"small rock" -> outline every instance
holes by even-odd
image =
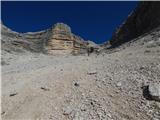
[[[122,83],[120,82],[119,81],[116,85],[117,87],[121,87]]]
[[[74,86],[79,87],[79,85],[76,81],[76,83],[74,83]]]
[[[5,114],[5,111],[4,111],[0,114],[3,115]]]
[[[160,83],[152,83],[154,84],[150,84],[148,88],[149,92],[150,95],[153,100],[160,101]]]
[[[156,109],[157,107],[160,111],[160,103],[158,102],[155,103]]]
[[[12,93],[11,92],[10,97],[17,95],[19,93]]]
[[[44,87],[41,87],[41,89],[45,91],[49,91],[49,89]]]
[[[138,69],[142,70],[145,69],[145,68],[146,67],[142,66]]]
[[[63,109],[63,115],[70,115],[72,113],[72,109],[69,107],[67,107]]]
[[[97,74],[97,72],[96,71],[92,71],[87,73],[89,75]]]
[[[110,113],[107,113],[107,115],[109,118],[113,118],[112,117]]]
[[[85,104],[81,105],[80,109],[82,110],[80,111],[86,111],[87,109],[85,105],[83,105]]]

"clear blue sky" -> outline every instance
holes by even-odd
[[[73,33],[77,34],[78,35],[87,40],[91,40],[97,43],[101,43],[111,38],[112,34],[115,30],[127,17],[130,12],[136,7],[138,2],[134,1],[130,2],[130,1],[119,2],[115,1],[95,2],[80,2],[76,1],[74,2],[56,2],[52,1],[44,2],[38,2],[28,1],[26,2],[22,1],[20,2],[3,2],[1,3],[2,7],[1,9],[2,21],[4,24],[13,30],[19,32],[29,32],[38,31],[46,29],[50,27],[54,24],[58,22],[62,22],[68,24],[71,28]]]

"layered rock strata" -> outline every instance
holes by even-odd
[[[47,41],[46,43],[46,47],[45,48],[47,53],[52,54],[62,54],[75,53],[79,53],[83,51],[85,51],[87,43],[86,45],[86,43],[83,39],[75,35],[71,32],[71,28],[67,25],[62,23],[58,23],[54,25],[51,31],[51,35]]]
[[[41,31],[39,32],[35,32],[21,33],[15,32],[5,26],[6,25],[1,24],[2,43],[2,51],[5,52],[23,52],[27,51],[43,53],[51,54],[55,55],[56,54],[76,54],[85,53],[87,52],[87,48],[91,44],[84,40],[80,37],[76,35],[71,32],[71,28],[67,25],[62,23],[57,23],[52,27],[46,30]]]

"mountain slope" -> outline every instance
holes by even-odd
[[[18,33],[11,30],[2,24],[1,25],[1,33],[2,37],[1,39],[2,47],[2,51],[13,52],[25,52],[25,50],[27,50],[33,52],[42,52],[43,50],[43,43],[48,39],[49,33],[49,29],[44,31],[29,33]]]
[[[145,95],[145,90],[144,88],[152,83],[159,83],[160,77],[160,48],[157,43],[160,43],[160,32],[158,29],[157,31],[139,38],[131,44],[133,45],[109,54],[107,53],[102,53],[98,55],[92,53],[90,56],[84,55],[74,56],[70,55],[64,56],[57,56],[42,54],[28,54],[22,55],[15,60],[14,59],[7,65],[3,65],[2,72],[3,77],[2,82],[2,119],[29,119],[33,120],[37,119],[54,120],[125,120],[156,120],[160,119],[159,102],[148,99]]]
[[[55,54],[64,53],[76,53],[76,54],[81,53],[86,53],[88,44],[91,44],[80,37],[72,33],[70,27],[62,23],[57,23],[52,27],[46,30],[37,32],[19,33],[13,31],[8,28],[2,24],[1,23],[2,32],[1,30],[2,40],[2,51],[7,52],[25,52],[26,50],[32,52],[51,54]]]
[[[75,56],[71,54],[59,55],[48,55],[48,52],[53,53],[55,49],[62,53],[65,52],[69,53],[73,50],[79,50],[84,47],[97,47],[97,45],[90,41],[86,42],[81,38],[73,34],[68,26],[61,23],[59,23],[47,30],[33,33],[18,33],[13,31],[2,25],[2,88],[2,110],[1,115],[3,120],[19,120],[26,119],[35,120],[39,119],[46,120],[160,120],[160,102],[153,97],[159,97],[160,81],[160,30],[158,19],[149,26],[143,25],[144,23],[140,21],[140,25],[135,25],[139,28],[134,32],[129,26],[135,26],[134,22],[139,19],[132,19],[135,17],[129,17],[125,23],[116,34],[111,44],[115,49],[110,49],[104,50],[98,54],[94,53],[88,56],[87,54],[79,54]],[[149,90],[151,84],[155,84],[159,87],[151,94]],[[144,6],[145,13],[148,14],[148,10],[152,11],[150,8],[146,9],[146,7],[152,5],[150,2],[146,2]],[[100,46],[106,48],[105,44]],[[138,7],[138,9],[142,10],[144,9]],[[142,12],[134,12],[138,14]],[[148,18],[147,15],[143,18]],[[151,18],[156,17],[151,15]],[[144,4],[143,1],[140,6]],[[109,43],[106,44],[110,47]],[[157,9],[156,7],[151,9]],[[160,11],[154,11],[158,13]]]
[[[152,2],[142,1],[144,2],[140,2],[136,9],[132,12],[124,22],[116,31],[113,35],[110,41],[110,44],[113,46],[111,47],[118,46],[135,38],[143,34],[148,32],[157,27],[160,26],[160,2]]]

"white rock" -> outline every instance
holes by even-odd
[[[149,94],[151,95],[152,99],[157,100],[155,101],[160,101],[160,83],[153,83],[149,85]]]
[[[119,81],[116,85],[117,87],[121,87],[122,85],[121,81],[120,83]]]
[[[90,75],[97,74],[97,71],[90,71],[86,74]]]
[[[67,107],[63,109],[63,113],[64,115],[68,115],[71,114],[72,110],[72,108],[71,107]]]

